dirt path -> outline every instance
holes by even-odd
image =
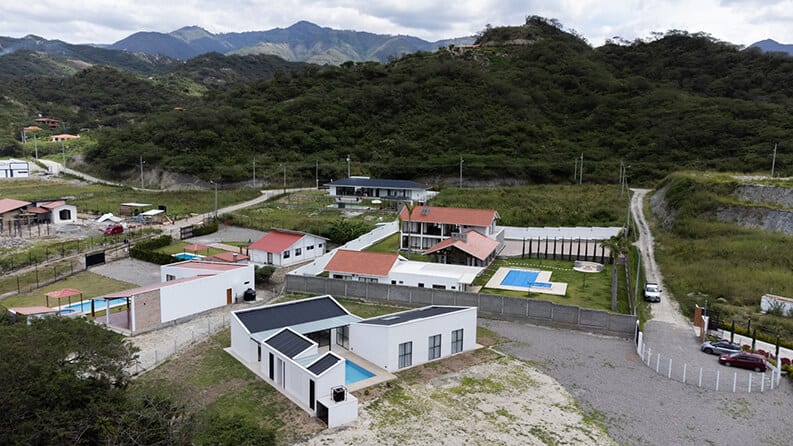
[[[663,278],[654,258],[654,240],[644,214],[644,201],[649,189],[630,189],[633,193],[631,201],[631,211],[639,233],[639,238],[637,244],[641,252],[641,259],[647,281],[657,282],[663,291],[660,302],[652,305],[652,314],[653,320],[672,324],[676,326],[688,328],[690,324],[681,316],[678,305],[663,284]]]

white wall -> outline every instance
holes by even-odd
[[[441,334],[441,358],[451,355],[451,332],[458,329],[464,329],[463,344],[463,352],[473,349],[476,343],[476,308],[472,307],[458,312],[450,313],[389,326],[376,326],[363,323],[350,324],[350,350],[377,365],[389,371],[398,371],[399,357],[399,344],[412,341],[412,367],[429,361],[428,357],[429,337],[434,335]]]
[[[435,285],[443,285],[448,290],[456,290],[454,291],[464,290],[464,286],[460,287],[459,278],[438,276],[427,274],[408,273],[393,271],[389,275],[389,279],[385,282],[390,284],[392,280],[395,280],[397,285],[417,287],[419,283],[423,283],[425,288],[431,288]]]
[[[232,314],[230,320],[231,342],[231,350],[240,357],[249,362],[255,362],[257,359],[257,343],[250,339],[250,334],[240,321]]]
[[[51,210],[51,221],[53,224],[76,223],[77,221],[77,210],[76,206],[72,205],[65,204],[57,207]],[[60,219],[60,212],[63,210],[69,210],[71,219]]]
[[[283,252],[272,253],[272,264],[276,266],[287,266],[306,261],[315,259],[324,255],[327,248],[327,240],[308,234],[307,234],[288,248],[289,254],[289,258],[283,259]],[[267,264],[267,252],[258,250],[250,250],[249,254],[253,263],[260,264]],[[313,246],[313,249],[307,251],[308,246]],[[295,254],[299,248],[300,254]]]
[[[161,288],[160,293],[161,323],[166,322],[226,305],[227,301],[226,292],[227,288],[231,288],[231,284],[226,281],[223,276],[216,275]]]
[[[236,298],[241,298],[244,292],[249,288],[255,288],[254,271],[254,266],[250,264],[246,265],[239,265],[236,268],[225,271],[220,271],[211,269],[187,268],[181,267],[177,264],[165,265],[161,266],[161,281],[165,283],[167,275],[170,275],[177,279],[192,277],[203,274],[212,274],[223,278],[219,280],[224,282],[226,288],[232,288],[232,295]]]

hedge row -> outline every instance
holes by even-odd
[[[130,257],[156,264],[163,265],[173,263],[180,260],[168,254],[155,251],[153,250],[170,245],[172,241],[171,236],[165,235],[156,238],[139,242],[134,245],[130,250]]]
[[[213,233],[218,231],[219,224],[216,220],[214,222],[204,226],[195,228],[193,229],[192,234],[194,236],[199,236],[208,234]]]

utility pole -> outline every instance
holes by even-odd
[[[283,170],[283,192],[285,195],[286,191],[286,168],[285,164],[282,164]]]
[[[218,211],[218,183],[212,180],[209,182],[214,185],[214,193],[215,191],[214,198],[214,216],[215,220],[217,219]]]
[[[582,152],[580,160],[580,166],[579,173],[580,175],[579,184],[582,184],[583,178],[583,160],[584,156]]]
[[[318,160],[315,160],[315,186],[318,190],[319,189],[318,176]]]
[[[347,154],[346,160],[347,164],[347,178],[350,178],[351,176],[350,161],[351,163],[350,154]]]
[[[641,250],[637,250],[638,255],[637,258],[637,267],[635,284],[634,299],[638,296],[639,286],[640,271],[641,261]]]
[[[143,189],[144,189],[144,175],[143,166],[144,162],[141,154],[140,159],[140,188]]]
[[[38,159],[37,142],[37,135],[38,134],[34,133],[34,141],[35,155],[35,159]]]
[[[621,188],[620,197],[622,197],[624,192],[624,164],[623,160],[620,160],[619,180]]]
[[[61,139],[62,153],[62,157],[64,170],[66,168],[66,164],[65,149],[64,141],[62,140]]]
[[[253,158],[253,187],[255,190],[256,186],[256,164],[255,155]]]
[[[771,172],[771,178],[774,178],[775,170],[775,162],[777,150],[777,145],[779,144],[775,142],[773,154]]]
[[[462,189],[463,185],[463,165],[464,161],[461,153],[460,157],[459,176],[459,188]]]
[[[574,184],[578,177],[578,157],[575,157],[574,160],[574,174],[573,176]]]

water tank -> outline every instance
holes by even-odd
[[[336,387],[332,388],[332,400],[335,402],[340,402],[345,401],[346,397],[346,389],[342,386],[338,386],[340,387]]]
[[[253,288],[249,288],[244,292],[243,297],[244,301],[254,301],[256,298],[256,292]]]

